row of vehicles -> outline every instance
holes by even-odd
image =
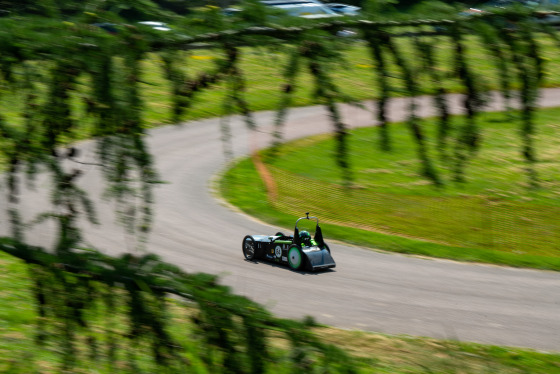
[[[344,16],[357,16],[361,8],[356,6],[340,3],[323,3],[318,0],[261,0],[262,4],[278,10],[284,11],[287,15],[292,16],[309,19],[318,18],[326,18]],[[169,25],[164,22],[158,21],[141,21],[136,23],[139,27],[143,27],[158,31],[171,31],[172,29]],[[91,24],[114,34],[119,32],[120,25],[114,23],[104,22]],[[232,16],[241,11],[241,9],[235,8],[226,8],[222,10],[225,15]],[[344,34],[344,30],[339,32],[340,36],[351,36],[355,33],[347,31],[348,35]]]
[[[358,13],[361,8],[355,6],[339,3],[323,3],[317,0],[262,0],[261,3],[268,6],[285,11],[288,15],[306,18],[320,18],[335,17],[343,15],[352,16],[358,15]]]
[[[460,13],[462,16],[470,16],[483,13],[492,12],[501,9],[506,9],[512,7],[521,7],[534,11],[536,16],[535,20],[540,23],[549,24],[555,26],[560,26],[560,0],[491,0],[480,4],[475,8],[470,8]]]
[[[343,16],[358,16],[361,8],[356,6],[340,3],[324,3],[318,0],[261,0],[262,4],[282,11],[291,16],[306,18],[325,18]],[[236,8],[226,8],[223,12],[227,15],[232,15],[242,10]]]
[[[347,16],[357,16],[359,11],[361,8],[356,6],[339,3],[323,3],[317,0],[261,0],[261,3],[267,6],[283,11],[289,16],[310,19],[320,19]],[[345,29],[336,31],[336,35],[340,37],[347,37],[351,38],[355,36],[357,32],[350,30]]]

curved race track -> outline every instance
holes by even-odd
[[[224,168],[225,162],[220,139],[219,120],[211,119],[153,130],[148,140],[162,179],[169,183],[157,187],[155,224],[148,248],[166,260],[189,271],[221,274],[221,281],[235,290],[265,305],[278,316],[299,318],[310,314],[323,323],[349,329],[360,329],[395,334],[407,334],[560,351],[560,273],[458,263],[450,261],[427,259],[378,252],[329,242],[337,265],[336,269],[320,273],[301,273],[267,263],[245,262],[241,250],[241,242],[245,234],[271,234],[279,230],[232,210],[213,196],[210,188],[213,177]],[[273,115],[270,111],[256,114],[259,131],[250,135],[239,117],[232,118],[233,152],[235,157],[247,154],[250,145],[266,146],[269,142]],[[323,107],[295,108],[290,113],[286,137],[293,138],[331,130]],[[118,228],[104,226],[88,230],[87,239],[101,249],[130,247],[130,239]],[[349,107],[343,107],[344,121],[352,126],[372,125],[372,113]],[[546,90],[541,101],[542,106],[560,105],[560,90]],[[392,100],[392,120],[402,119],[406,114],[406,100]],[[102,186],[92,169],[84,180],[84,185],[96,195]],[[420,115],[430,115],[426,105],[420,105]],[[102,212],[101,217],[114,221],[110,212]],[[33,205],[33,200],[26,199],[26,205]],[[428,98],[419,98],[420,103],[426,103]]]

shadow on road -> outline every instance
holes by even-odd
[[[273,262],[266,261],[262,260],[250,260],[244,259],[245,262],[251,263],[256,265],[261,264],[277,268],[279,268],[295,273],[303,275],[318,275],[332,273],[336,272],[336,270],[329,268],[315,271],[307,270],[295,270],[287,266]]]

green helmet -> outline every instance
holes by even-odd
[[[303,242],[307,242],[311,240],[311,236],[308,231],[304,231],[306,230],[299,232],[299,237],[302,243]]]

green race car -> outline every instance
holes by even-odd
[[[293,236],[289,236],[279,232],[272,236],[262,235],[247,235],[243,240],[242,247],[243,253],[246,259],[252,261],[260,259],[283,264],[288,265],[295,270],[308,270],[313,271],[330,268],[334,268],[336,265],[331,255],[330,249],[323,239],[322,231],[319,225],[319,221],[317,217],[309,217],[309,213],[306,213],[306,217],[299,218],[296,222]],[[298,229],[298,223],[302,220],[316,220],[315,235],[312,238],[308,231]]]

